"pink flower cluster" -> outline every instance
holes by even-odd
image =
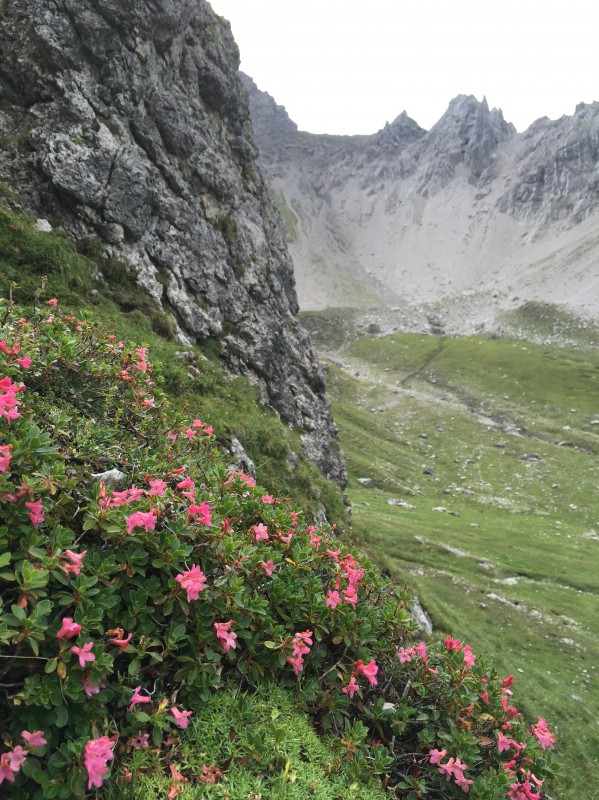
[[[510,800],[540,800],[541,796],[541,788],[544,781],[537,779],[532,773],[529,778],[523,782],[515,782],[510,785],[510,789],[507,794],[507,798]],[[533,791],[533,787],[531,781],[535,784],[537,791]]]
[[[548,749],[546,748],[554,749],[554,745],[556,741],[556,737],[548,728],[547,722],[543,718],[539,717],[537,723],[532,725],[532,733],[539,742],[542,749]]]
[[[234,471],[225,482],[225,486],[226,485],[230,484],[237,478],[249,488],[254,488],[256,485],[256,481],[252,476],[245,473],[241,471]]]
[[[230,649],[236,649],[236,643],[237,635],[233,632],[231,632],[231,628],[234,624],[233,619],[225,623],[214,623],[216,635],[225,653],[228,653]]]
[[[360,688],[360,686],[356,679],[361,675],[364,675],[372,686],[376,686],[378,682],[376,676],[379,669],[374,659],[366,664],[360,659],[354,664],[354,671],[347,685],[343,687],[341,691],[349,696],[352,700],[354,695]]]
[[[10,467],[10,463],[12,456],[11,452],[12,444],[0,446],[0,472],[7,472]]]
[[[130,487],[122,491],[116,491],[109,494],[106,493],[105,485],[102,482],[99,497],[99,506],[103,509],[120,507],[141,499],[145,494],[145,490],[139,488],[134,484]]]
[[[476,658],[472,652],[469,645],[463,645],[459,639],[453,639],[448,635],[445,640],[445,646],[447,650],[458,652],[463,649],[464,664],[467,670],[474,666]]]
[[[198,565],[193,565],[191,569],[185,572],[178,574],[174,579],[180,584],[181,588],[185,589],[187,594],[187,602],[199,599],[199,593],[206,588],[206,578],[201,569]]]
[[[147,532],[155,529],[157,518],[155,511],[153,510],[147,512],[140,512],[142,511],[135,512],[126,518],[127,534],[131,535],[134,529],[139,527],[144,529]]]
[[[293,638],[293,651],[291,656],[286,659],[292,666],[296,676],[304,669],[304,655],[308,654],[313,644],[312,635],[312,631],[307,630],[295,634]]]
[[[358,601],[358,597],[357,593],[359,584],[363,577],[365,572],[364,568],[359,568],[358,564],[352,555],[348,554],[339,561],[340,550],[327,550],[326,553],[338,564],[342,577],[336,579],[333,589],[329,591],[325,599],[325,604],[334,610],[343,600],[355,608]],[[311,537],[310,545],[314,546],[318,546],[322,537],[315,537],[312,526],[308,526],[307,531]],[[340,592],[342,578],[347,580],[347,586]]]
[[[113,742],[108,736],[104,736],[97,739],[90,740],[86,743],[84,751],[84,765],[88,775],[88,789],[94,787],[101,788],[104,777],[108,772],[107,762],[113,759]]]
[[[26,501],[25,506],[30,510],[28,516],[33,526],[37,528],[44,520],[44,514],[43,510],[42,501],[38,499],[39,500],[33,501]]]
[[[449,758],[447,762],[443,764],[442,760],[447,754],[446,750],[440,750],[434,749],[429,752],[431,765],[437,765],[439,771],[448,781],[453,777],[457,785],[467,794],[473,781],[465,778],[464,773],[468,768],[466,764],[461,761],[460,758]]]
[[[422,659],[425,666],[427,662],[427,647],[424,641],[419,643],[420,644],[407,648],[399,647],[397,653],[397,657],[401,663],[407,663],[412,661],[412,659],[418,656]]]
[[[4,377],[0,382],[0,415],[5,417],[9,424],[13,420],[19,418],[17,394],[25,388],[23,384],[19,385],[14,384],[10,377]]]
[[[36,748],[45,746],[47,743],[43,737],[45,731],[38,731],[30,732],[25,730],[21,732],[21,738],[25,741],[26,749],[20,745],[16,745],[10,750],[0,755],[0,785],[5,781],[13,783],[15,779],[15,774],[19,772],[29,752]]]
[[[205,526],[210,527],[212,526],[211,510],[210,506],[207,502],[203,502],[198,505],[190,505],[188,508],[188,522],[192,521]]]

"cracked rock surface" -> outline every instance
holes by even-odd
[[[348,479],[319,364],[308,336],[298,323],[295,281],[279,214],[273,205],[257,164],[246,93],[236,74],[240,58],[228,24],[203,0],[6,0],[0,20],[0,180],[8,179],[33,214],[59,216],[68,232],[78,238],[99,237],[109,253],[134,265],[138,281],[175,319],[182,344],[218,337],[224,359],[229,368],[249,377],[284,421],[303,433],[304,450],[326,475],[343,485]]]

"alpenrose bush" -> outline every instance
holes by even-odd
[[[456,638],[432,645],[410,641],[409,595],[391,585],[334,536],[334,529],[308,526],[290,500],[273,497],[248,475],[228,471],[209,425],[168,402],[144,348],[120,342],[90,321],[61,314],[54,298],[43,302],[43,288],[29,317],[7,300],[0,304],[0,582],[2,593],[0,679],[0,781],[14,798],[82,797],[132,777],[126,765],[132,751],[149,746],[165,754],[163,763],[173,776],[172,797],[206,781],[226,780],[226,765],[206,764],[198,775],[173,772],[173,754],[194,713],[230,678],[249,687],[270,678],[296,691],[299,705],[310,713],[317,726],[338,736],[336,765],[360,781],[379,775],[393,796],[527,800],[540,799],[555,739],[543,718],[530,727],[511,703],[511,677],[503,680]]]

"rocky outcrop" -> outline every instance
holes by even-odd
[[[218,337],[226,364],[259,384],[263,397],[287,423],[303,432],[306,451],[327,476],[343,484],[347,478],[320,368],[307,336],[298,323],[294,278],[278,210],[273,206],[256,162],[246,93],[236,74],[240,58],[228,25],[202,0],[5,0],[0,7],[0,178],[9,179],[34,214],[59,216],[68,232],[79,238],[98,236],[111,253],[135,266],[138,281],[173,317],[182,344]]]
[[[422,129],[405,112],[373,136],[325,136],[298,131],[281,107],[245,76],[261,161],[283,210],[301,306],[307,310],[331,306],[396,310],[395,326],[460,334],[490,327],[502,311],[531,300],[566,304],[585,315],[599,315],[599,295],[596,288],[596,265],[599,254],[599,104],[580,105],[573,116],[554,121],[540,119],[521,135],[484,99],[461,95],[451,101],[445,114],[429,132]]]

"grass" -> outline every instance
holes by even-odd
[[[557,730],[563,774],[547,791],[563,800],[593,800],[599,781],[599,627],[597,623],[599,576],[597,570],[599,511],[596,495],[599,472],[598,398],[599,353],[581,343],[562,346],[475,337],[455,339],[403,334],[377,338],[351,335],[338,351],[345,368],[329,367],[329,384],[336,418],[349,467],[354,536],[382,566],[413,589],[430,615],[435,628],[469,641],[475,653],[491,658],[501,674],[515,673],[515,703],[533,720],[544,715]],[[360,477],[372,477],[374,486],[367,489],[356,482]],[[387,503],[392,498],[414,505],[412,510]]]
[[[191,718],[190,726],[179,742],[183,757],[175,765],[189,780],[189,785],[179,784],[182,790],[178,797],[182,800],[205,798],[235,800],[274,798],[278,800],[328,800],[381,800],[388,795],[377,785],[368,786],[353,781],[344,773],[336,773],[339,755],[328,741],[317,735],[306,715],[295,708],[291,694],[272,684],[264,684],[256,693],[250,694],[232,686],[214,696],[205,706],[202,713]],[[133,751],[129,767],[135,776],[130,792],[113,791],[112,796],[151,800],[165,798],[174,782],[166,765],[158,762],[153,750]],[[219,783],[201,783],[202,765],[228,765],[225,776]]]

